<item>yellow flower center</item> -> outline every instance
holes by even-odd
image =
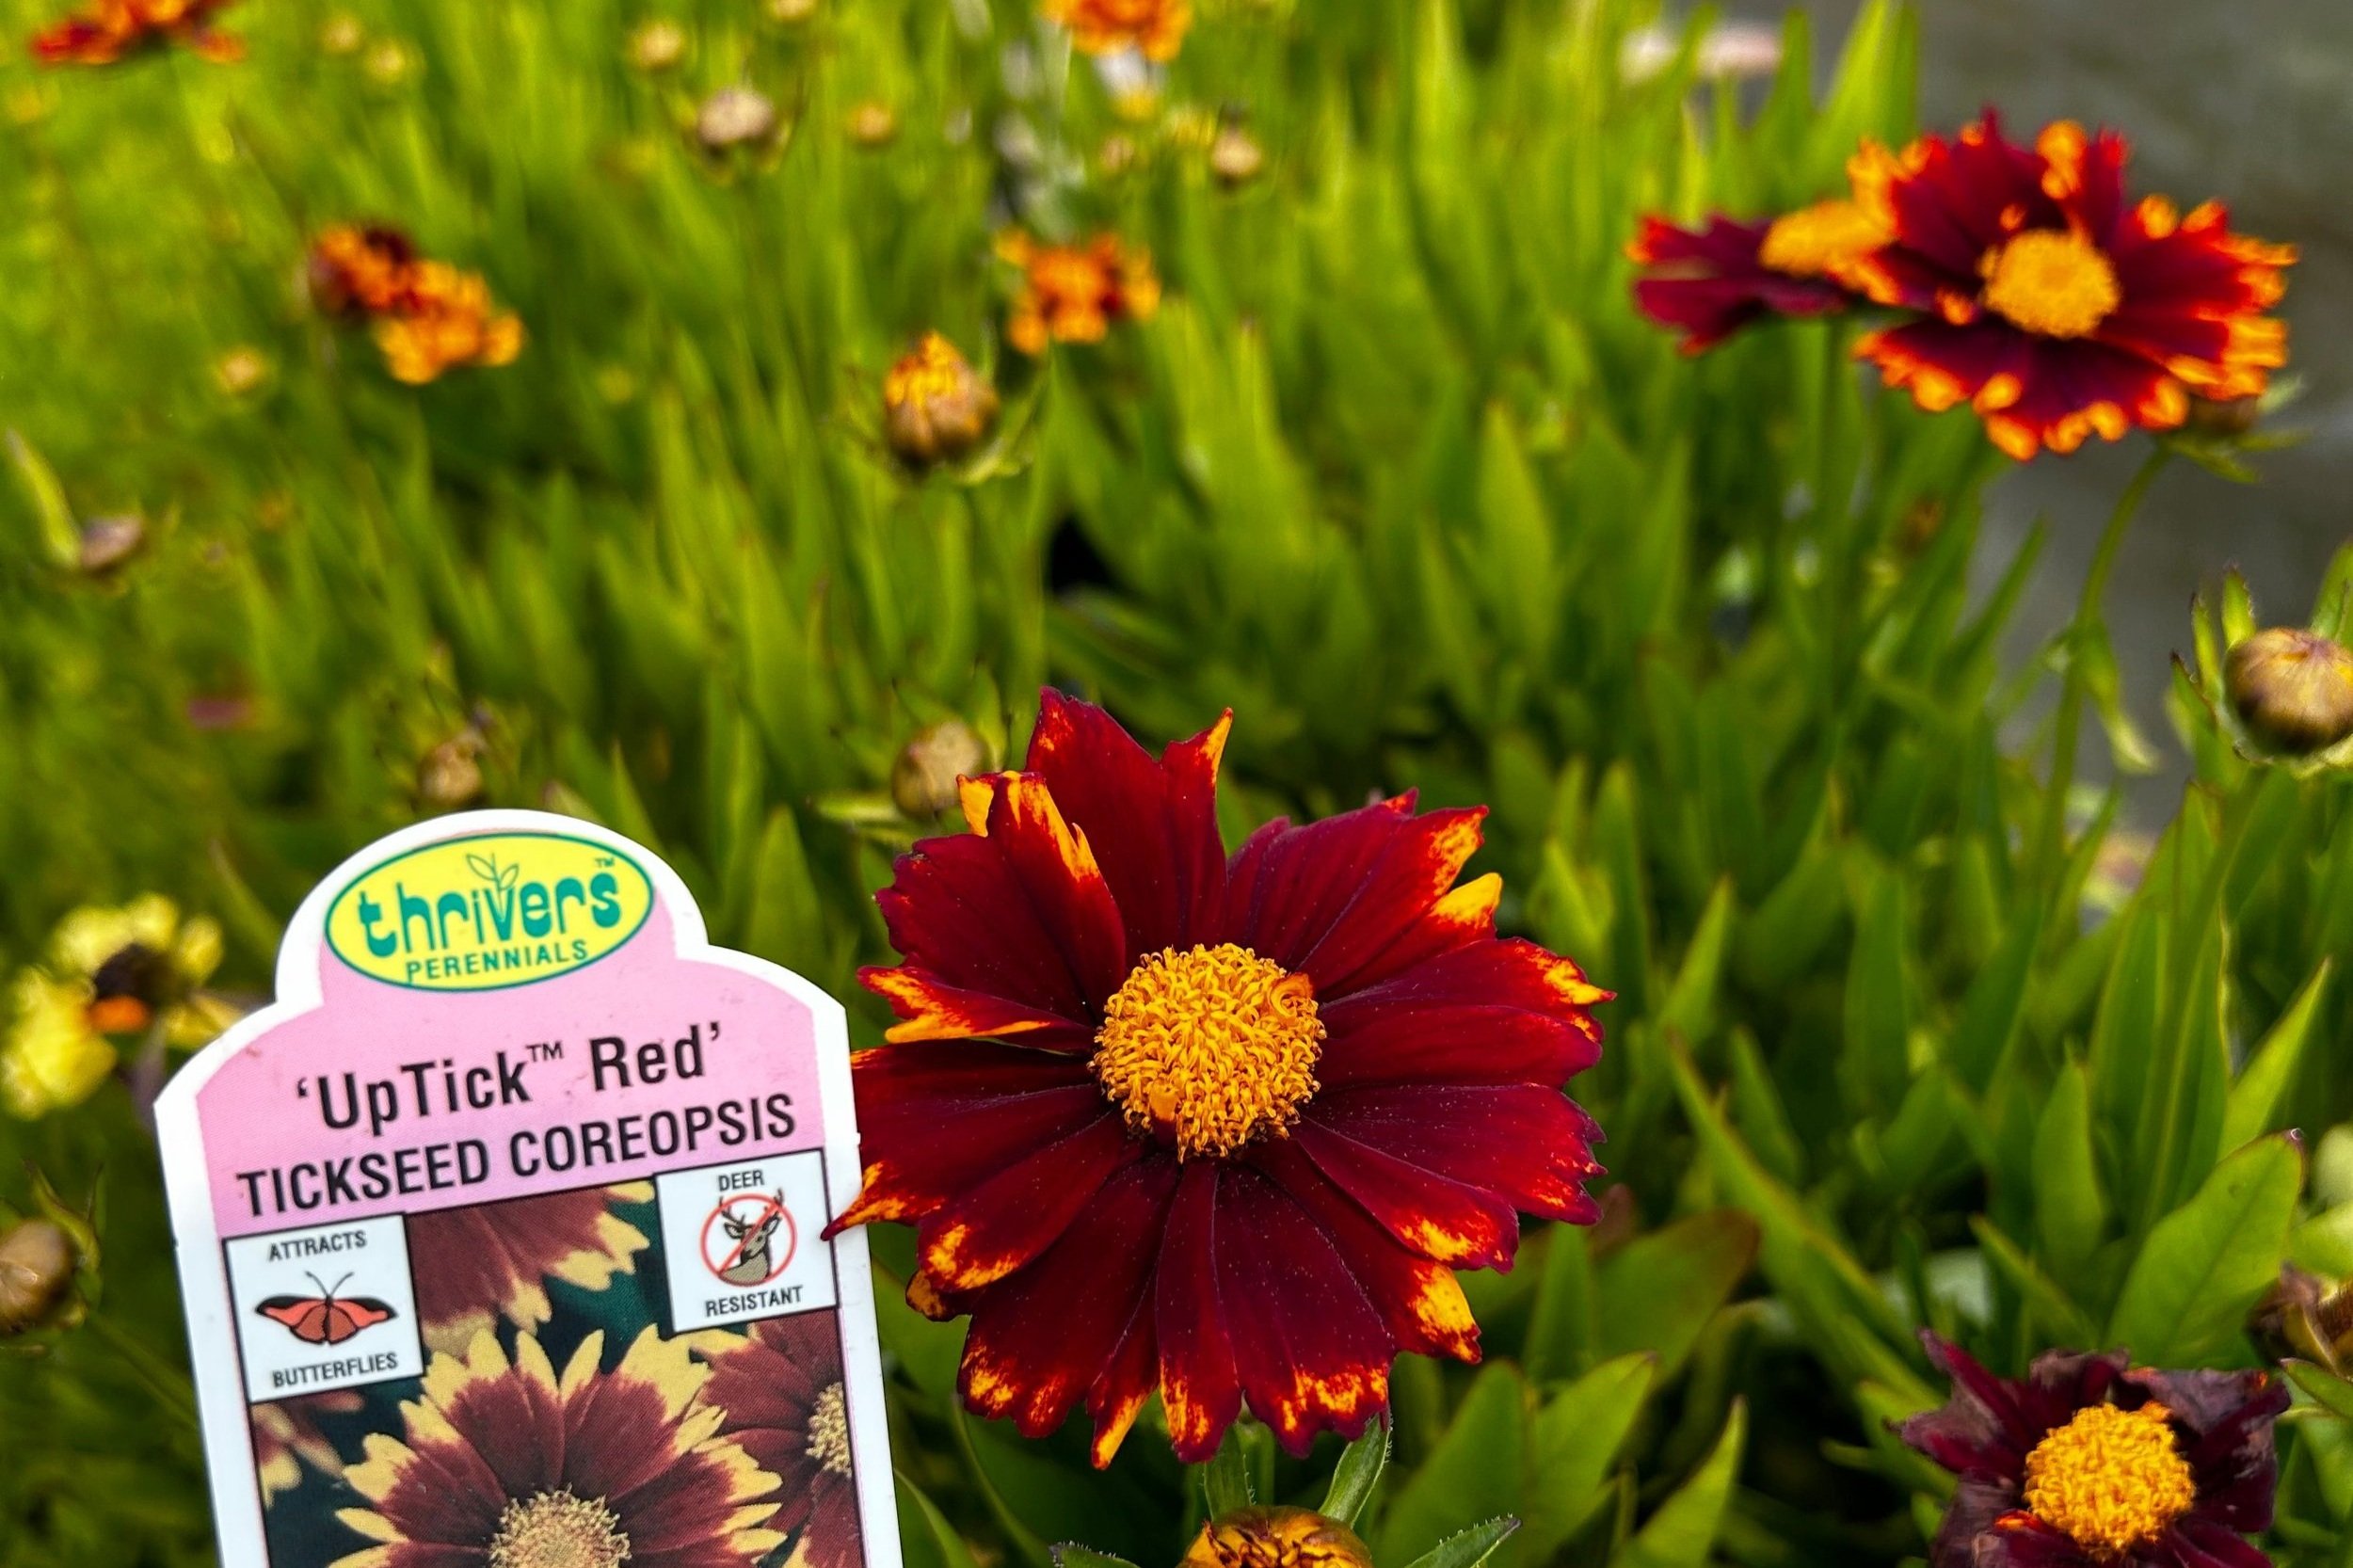
[[[1887,237],[1880,226],[1857,202],[1832,199],[1780,216],[1769,227],[1763,241],[1759,260],[1769,269],[1794,277],[1817,277],[1881,246]]]
[[[1180,1158],[1229,1155],[1264,1130],[1283,1131],[1318,1086],[1313,1072],[1325,1033],[1310,981],[1232,943],[1181,952],[1170,949],[1144,958],[1129,974],[1107,1006],[1092,1066],[1107,1096],[1122,1107],[1131,1128],[1173,1136]]]
[[[851,1475],[851,1452],[844,1387],[840,1382],[824,1388],[813,1402],[808,1423],[808,1451],[823,1468],[843,1478]]]
[[[508,1502],[488,1549],[488,1568],[620,1568],[632,1558],[632,1545],[615,1512],[603,1502],[578,1497],[568,1488]]]
[[[2000,315],[2027,331],[2057,338],[2077,338],[2092,334],[2122,300],[2121,288],[2111,263],[2089,240],[2071,231],[2035,230],[2020,233],[1988,254],[1981,265],[1984,302]]]
[[[2153,1540],[2192,1506],[2196,1493],[2192,1470],[2180,1452],[2166,1407],[2153,1402],[2130,1411],[2108,1405],[2089,1406],[2046,1435],[2026,1457],[2025,1500],[2028,1510],[2096,1557],[2107,1559]]]

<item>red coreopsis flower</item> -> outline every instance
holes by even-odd
[[[860,1560],[860,1529],[837,1319],[829,1312],[762,1321],[744,1336],[702,1336],[698,1346],[712,1363],[703,1400],[728,1413],[722,1434],[732,1438],[756,1464],[777,1478],[782,1503],[767,1528],[798,1539],[792,1557],[808,1568],[853,1568]]]
[[[1925,136],[1898,155],[1867,146],[1853,167],[1856,199],[1894,237],[1847,270],[1851,280],[1878,302],[1922,313],[1865,338],[1856,351],[1931,411],[1970,401],[1997,446],[2022,461],[2044,447],[2066,454],[2092,434],[2114,440],[2135,426],[2164,430],[2183,424],[2193,394],[2217,401],[2258,395],[2286,358],[2285,325],[2266,312],[2283,294],[2281,273],[2296,252],[2231,232],[2223,207],[2209,202],[2184,215],[2160,196],[2129,202],[2122,182],[2128,149],[2120,136],[2057,121],[2028,148],[2008,140],[1992,112],[1952,139]]]
[[[2265,1371],[2163,1371],[2129,1366],[2125,1354],[2045,1353],[2021,1381],[1995,1377],[1957,1347],[1924,1334],[1930,1358],[1954,1381],[1949,1403],[1900,1425],[1903,1440],[1961,1478],[1931,1551],[1932,1568],[2268,1568],[2267,1557],[2244,1538],[2270,1527],[2277,1477],[2273,1423],[2290,1402],[2286,1384]]]
[[[1000,257],[1021,270],[1024,284],[1007,323],[1006,337],[1024,355],[1041,356],[1053,342],[1088,344],[1101,342],[1115,320],[1147,321],[1157,311],[1162,292],[1148,252],[1124,244],[1115,234],[1099,234],[1083,247],[1041,245],[1017,229],[1000,235],[996,248]]]
[[[1522,1212],[1590,1224],[1597,1128],[1561,1088],[1599,1057],[1598,990],[1568,959],[1494,932],[1499,877],[1454,884],[1481,840],[1481,810],[1417,811],[1410,795],[1305,825],[1270,823],[1228,858],[1215,824],[1215,779],[1231,716],[1155,759],[1099,709],[1047,692],[1024,771],[965,781],[966,835],[920,842],[878,899],[904,964],[862,976],[904,1020],[855,1064],[867,1162],[864,1192],[838,1224],[889,1219],[917,1224],[920,1264],[908,1299],[935,1319],[970,1314],[961,1383],[970,1408],[1042,1436],[1082,1401],[1094,1420],[1096,1463],[1106,1464],[1157,1387],[1179,1458],[1206,1461],[1244,1402],[1296,1452],[1325,1428],[1354,1435],[1386,1405],[1388,1368],[1399,1350],[1476,1360],[1478,1333],[1453,1271],[1510,1265]]]
[[[614,1370],[600,1370],[603,1335],[587,1336],[559,1377],[536,1337],[520,1336],[511,1361],[492,1335],[480,1336],[464,1360],[438,1355],[426,1371],[423,1400],[404,1405],[405,1441],[373,1433],[366,1439],[367,1460],[345,1472],[345,1480],[371,1506],[342,1511],[342,1520],[376,1544],[340,1560],[334,1568],[454,1568],[457,1564],[629,1568],[755,1568],[783,1539],[763,1524],[775,1511],[775,1480],[731,1441],[716,1434],[722,1412],[693,1406],[707,1374],[690,1360],[688,1344],[647,1329]]]
[[[1637,306],[1654,321],[1683,331],[1682,351],[1695,354],[1713,346],[1742,328],[1766,317],[1814,316],[1840,312],[1857,302],[1858,295],[1838,277],[1840,270],[1884,241],[1887,232],[1851,200],[1826,200],[1768,221],[1742,221],[1714,214],[1701,230],[1687,230],[1657,216],[1646,216],[1627,253],[1645,272],[1634,284]]]
[[[1190,0],[1042,0],[1043,15],[1071,31],[1073,44],[1082,53],[1103,56],[1134,47],[1151,60],[1164,62],[1175,58],[1193,22]]]
[[[207,59],[227,63],[243,57],[243,40],[212,28],[211,20],[232,0],[95,0],[84,10],[39,33],[32,41],[33,56],[44,64],[105,65],[136,52],[172,42],[184,43]]]
[[[634,1272],[635,1256],[648,1245],[646,1236],[614,1211],[616,1203],[650,1203],[655,1195],[651,1183],[635,1183],[413,1215],[408,1224],[409,1246],[416,1267],[417,1304],[424,1338],[431,1349],[458,1355],[502,1318],[525,1332],[537,1332],[552,1314],[547,1285],[552,1278],[589,1290],[603,1290],[616,1275]]]

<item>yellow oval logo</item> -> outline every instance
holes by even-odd
[[[343,890],[329,907],[325,927],[328,946],[345,964],[376,980],[411,988],[450,991],[488,990],[536,983],[581,968],[624,945],[644,923],[653,905],[652,879],[630,856],[603,843],[564,835],[524,832],[456,839],[411,850],[369,870]]]

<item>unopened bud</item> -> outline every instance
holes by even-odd
[[[1000,405],[996,391],[943,335],[930,331],[888,371],[883,389],[885,439],[895,456],[914,469],[964,457],[982,443],[992,430]]]
[[[94,519],[82,525],[78,537],[78,566],[86,575],[97,577],[110,573],[135,556],[146,541],[146,525],[137,515],[125,514]]]
[[[248,345],[239,345],[225,352],[215,361],[214,372],[216,382],[224,392],[232,397],[243,397],[259,389],[268,378],[271,367],[268,359],[258,349]]]
[[[629,62],[641,72],[651,73],[668,71],[680,63],[686,54],[687,35],[677,23],[666,19],[659,19],[646,23],[632,35],[628,47]]]
[[[1228,124],[1219,132],[1209,150],[1209,160],[1211,172],[1227,189],[1238,188],[1256,179],[1264,166],[1265,154],[1257,141],[1241,125]]]
[[[958,779],[982,773],[989,765],[986,749],[979,735],[961,720],[951,718],[920,729],[905,745],[893,765],[890,786],[893,802],[908,819],[928,820],[944,814],[956,807],[959,797]]]
[[[784,24],[795,24],[808,21],[818,9],[818,0],[769,0],[767,10],[772,20]]]
[[[44,1325],[57,1310],[71,1288],[77,1262],[72,1240],[60,1226],[46,1220],[24,1220],[0,1237],[0,1336],[19,1334]]]
[[[869,149],[876,149],[887,145],[895,138],[899,128],[898,116],[889,104],[878,100],[869,100],[858,104],[850,111],[845,122],[848,135],[856,145]]]
[[[696,136],[707,150],[719,152],[772,140],[780,123],[775,103],[756,89],[742,85],[721,88],[704,102],[696,117]]]
[[[1259,1506],[1236,1510],[1207,1524],[1187,1553],[1179,1568],[1370,1568],[1371,1557],[1368,1545],[1346,1525],[1303,1508]]]
[[[434,746],[420,762],[417,774],[417,795],[424,804],[437,809],[452,809],[469,804],[482,793],[485,781],[478,759],[483,743],[475,732],[469,730]]]
[[[2253,430],[2262,416],[2264,399],[2259,394],[2221,400],[2191,396],[2187,427],[2197,433],[2228,439],[2247,436]]]
[[[2258,742],[2285,753],[2301,756],[2323,751],[2353,735],[2353,653],[2332,640],[2302,629],[2274,628],[2255,632],[2231,648],[2225,662],[2226,691],[2233,707]]]

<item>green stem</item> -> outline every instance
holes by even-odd
[[[2054,756],[2030,864],[2033,885],[2047,891],[2057,887],[2065,856],[2067,802],[2073,783],[2087,686],[2085,677],[2087,645],[2101,622],[2105,594],[2124,537],[2154,482],[2171,456],[2169,446],[2157,444],[2120,496],[2102,535],[2082,588],[2075,614],[2062,639],[2069,652],[2054,737]]]
[[[83,1327],[115,1352],[187,1429],[194,1430],[199,1418],[190,1377],[117,1327],[104,1313],[92,1311]]]

